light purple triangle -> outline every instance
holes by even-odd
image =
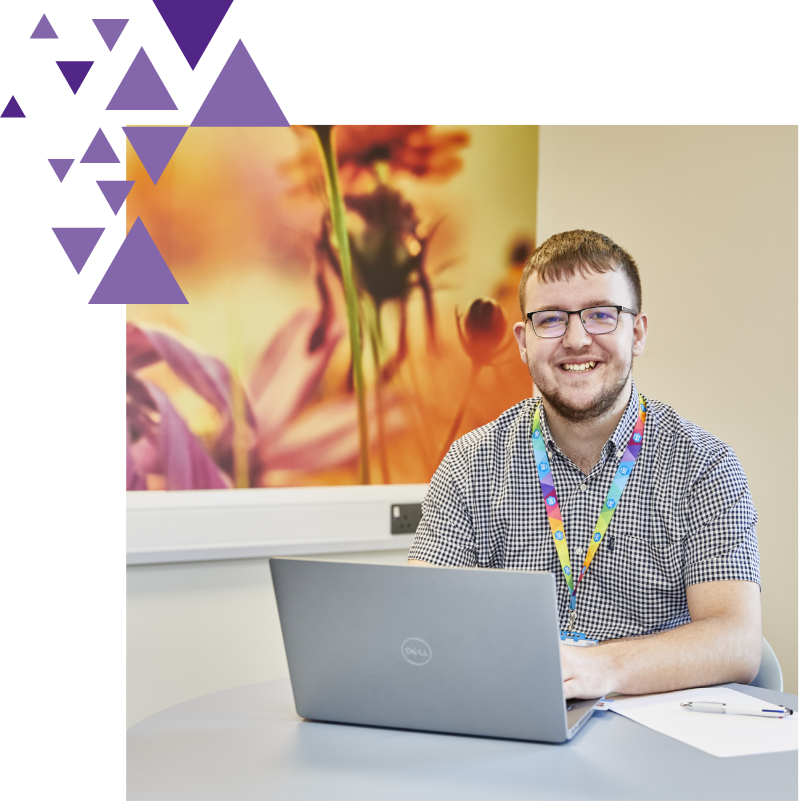
[[[141,47],[107,107],[107,110],[176,110],[177,107],[143,48]]]
[[[192,127],[278,127],[289,126],[288,122],[243,43],[239,40],[194,119]]]
[[[49,162],[60,182],[63,182],[65,176],[74,162],[74,159],[48,159]]]
[[[30,38],[33,39],[56,39],[58,38],[51,24],[45,15],[43,15],[36,27]]]
[[[134,150],[138,156],[154,184],[158,181],[188,129],[185,125],[184,127],[123,127],[124,132]]]
[[[135,181],[107,180],[98,180],[97,183],[113,212],[116,215],[127,197]]]
[[[195,0],[152,0],[176,41],[182,53],[193,70],[204,53],[231,5],[234,0],[204,0],[200,3]]]
[[[141,219],[137,217],[135,222],[109,267],[91,299],[89,304],[188,304],[185,297]]]
[[[71,90],[76,94],[86,77],[94,62],[88,61],[55,61],[64,76]]]
[[[103,232],[104,228],[52,228],[78,275],[85,264]]]
[[[0,115],[0,118],[25,118],[25,115],[22,111],[16,98],[12,95],[8,103],[3,111]]]
[[[108,48],[110,52],[118,40],[129,19],[92,19],[93,22]]]
[[[119,160],[101,129],[98,129],[98,131],[80,162],[82,163],[119,163]]]

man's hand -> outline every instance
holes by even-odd
[[[756,676],[760,664],[762,641],[759,585],[746,581],[715,581],[688,586],[686,592],[692,623],[654,636],[611,641],[592,647],[560,646],[565,698],[596,698],[612,692],[628,694],[653,693],[732,682],[748,683]]]

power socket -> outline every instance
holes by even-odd
[[[415,533],[422,516],[421,503],[413,504],[393,504],[391,507],[391,534],[402,534]]]

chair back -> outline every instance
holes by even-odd
[[[774,690],[781,692],[783,691],[783,678],[781,669],[775,653],[765,638],[763,638],[761,664],[757,675],[750,683],[751,686]]]

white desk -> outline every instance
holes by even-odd
[[[240,687],[198,698],[155,714],[128,731],[127,799],[193,799],[415,799],[659,799],[797,799],[797,752],[719,759],[609,712],[596,713],[571,742],[557,745],[424,733],[303,721],[295,713],[288,679]],[[728,684],[737,690],[797,709],[797,696]]]

